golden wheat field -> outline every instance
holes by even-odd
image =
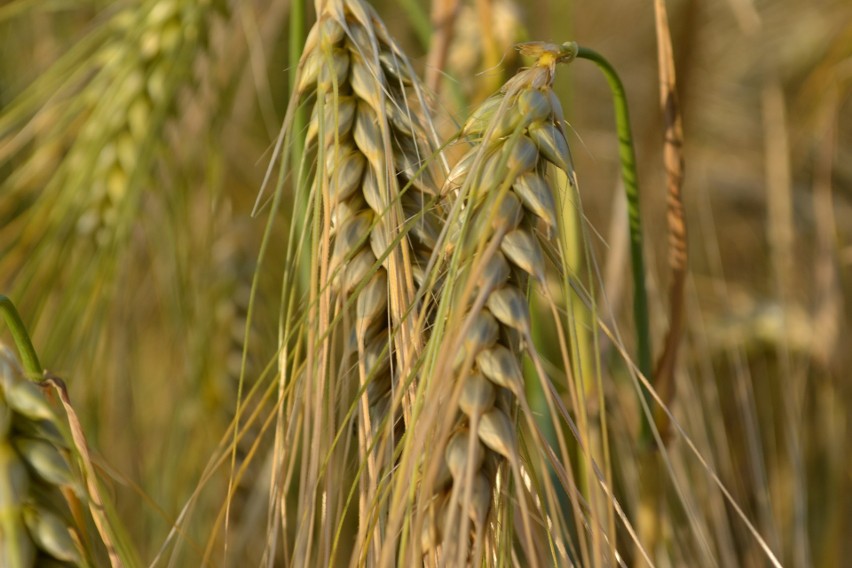
[[[547,0],[137,0],[0,1],[0,563],[0,567],[60,566],[243,567],[842,567],[852,565],[852,50],[852,4],[845,0],[578,2]]]

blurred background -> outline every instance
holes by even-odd
[[[271,228],[264,256],[258,256],[268,221],[270,190],[259,192],[288,105],[294,36],[292,4],[285,0],[231,2],[226,0],[62,1],[43,3],[17,0],[0,2],[0,291],[16,301],[45,365],[65,378],[127,530],[145,563],[178,541],[188,565],[198,564],[222,527],[225,502],[231,502],[230,553],[239,559],[267,535],[251,530],[266,518],[265,460],[274,388],[282,264],[289,220],[288,206]],[[852,5],[847,1],[675,0],[668,3],[685,131],[685,201],[691,261],[687,289],[687,324],[672,411],[784,566],[840,566],[852,553],[852,341]],[[605,55],[620,73],[628,94],[639,165],[654,344],[659,351],[666,328],[667,248],[665,186],[654,17],[650,2],[461,1],[441,88],[431,96],[443,134],[450,135],[471,107],[495,91],[522,63],[512,45],[523,40],[576,41]],[[558,73],[557,88],[568,118],[571,145],[596,261],[616,325],[629,336],[631,296],[625,213],[610,92],[595,66],[579,60]],[[705,469],[674,440],[673,468],[687,483],[722,566],[766,566],[766,558],[713,486]],[[420,72],[427,72],[428,1],[371,2]],[[242,399],[237,461],[251,465],[228,501],[228,462],[239,391]],[[617,410],[634,404],[634,394],[613,364],[609,399]],[[678,513],[661,518],[661,532],[679,540]],[[167,540],[170,528],[181,514],[186,521],[181,539]],[[308,5],[302,21],[313,23],[313,7]],[[258,290],[249,316],[252,281]]]

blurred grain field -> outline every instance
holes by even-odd
[[[267,529],[275,431],[282,278],[294,208],[291,171],[282,179],[283,201],[271,224],[272,191],[260,192],[291,95],[293,34],[312,25],[315,8],[307,5],[303,27],[291,25],[293,2],[147,0],[138,2],[8,0],[0,4],[0,292],[16,301],[45,366],[66,380],[111,498],[143,565],[287,565],[288,555]],[[847,0],[668,2],[685,138],[685,204],[690,260],[686,291],[686,323],[671,410],[704,462],[675,433],[659,475],[651,557],[657,566],[769,566],[768,556],[712,480],[711,469],[783,566],[841,567],[852,557],[852,341],[852,5]],[[627,89],[638,159],[653,345],[659,350],[668,326],[666,198],[654,16],[651,2],[461,1],[439,91],[428,93],[441,136],[452,135],[470,111],[526,63],[512,47],[518,41],[575,41],[604,54],[618,70]],[[565,110],[588,240],[587,269],[598,272],[599,321],[620,331],[629,350],[635,346],[625,210],[609,90],[592,65],[578,61],[558,72],[555,88]],[[616,342],[592,325],[610,428],[615,491],[635,519],[640,485],[636,395]],[[428,75],[428,1],[371,2],[421,75]],[[624,532],[618,532],[620,561],[643,566]],[[537,332],[547,353],[549,328]]]

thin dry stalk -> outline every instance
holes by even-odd
[[[688,259],[686,224],[682,192],[684,172],[683,143],[683,125],[677,93],[677,86],[672,47],[665,2],[661,0],[655,0],[655,9],[660,85],[660,100],[665,122],[664,147],[663,156],[667,179],[667,216],[669,243],[669,267],[671,273],[669,287],[669,329],[662,352],[657,362],[654,375],[654,385],[661,398],[668,404],[674,400],[675,392],[674,372],[685,323],[684,291]],[[657,425],[663,440],[668,438],[669,426],[664,413],[657,413]]]
[[[425,79],[426,85],[430,92],[438,95],[444,70],[453,36],[454,28],[460,3],[459,0],[441,0],[434,2],[432,10],[432,21],[435,31],[433,35],[426,66],[426,75]]]

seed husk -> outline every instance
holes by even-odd
[[[479,353],[476,358],[476,362],[482,374],[494,383],[507,389],[514,393],[518,393],[523,383],[523,376],[516,355],[503,345],[498,344]]]
[[[512,146],[508,147],[507,162],[507,166],[509,170],[509,176],[513,179],[522,173],[532,170],[537,163],[539,152],[535,144],[526,136],[521,136]]]
[[[474,319],[463,341],[465,351],[474,355],[478,353],[482,350],[494,344],[497,340],[499,333],[499,327],[494,317],[486,310],[481,310]]]
[[[434,486],[437,489],[441,489],[448,485],[453,479],[446,461],[447,460],[443,459],[438,462],[438,470],[435,477]]]
[[[26,467],[18,454],[6,440],[0,440],[0,566],[32,566],[36,551],[35,547],[25,527],[20,514],[21,507],[28,494],[30,480]]]
[[[524,205],[531,213],[544,220],[550,230],[555,230],[557,222],[555,201],[550,188],[547,183],[541,176],[533,172],[532,172],[517,177],[513,185],[513,189]]]
[[[366,162],[362,154],[353,149],[341,157],[338,153],[338,158],[335,163],[328,166],[332,174],[329,190],[331,202],[334,205],[351,197],[360,186],[363,178],[363,174]],[[332,156],[331,151],[328,155]]]
[[[421,547],[424,553],[427,553],[438,547],[442,540],[442,531],[439,529],[444,525],[445,512],[444,514],[446,498],[437,498],[429,506],[424,517],[423,527],[421,531]]]
[[[496,398],[496,393],[493,384],[480,373],[474,373],[467,377],[464,381],[458,404],[461,410],[470,417],[480,414],[492,407]]]
[[[381,171],[385,166],[383,158],[384,154],[384,149],[381,145],[382,138],[378,122],[379,118],[375,111],[364,101],[360,101],[358,105],[353,136],[356,144],[376,171]]]
[[[523,123],[523,117],[519,113],[517,107],[512,104],[508,104],[504,110],[496,120],[492,137],[486,142],[489,144],[495,144],[500,140],[512,134]],[[485,132],[487,133],[487,128]]]
[[[468,174],[472,165],[475,161],[479,150],[478,148],[473,148],[464,155],[452,169],[446,179],[443,190],[444,194],[454,191],[460,188]]]
[[[388,206],[387,199],[382,192],[377,172],[371,165],[366,169],[362,183],[362,190],[364,198],[371,209],[379,215],[384,215]]]
[[[473,179],[470,198],[471,203],[478,205],[481,199],[489,194],[497,188],[499,188],[507,177],[506,167],[502,153],[498,151],[493,151],[484,157],[484,163],[477,177]]]
[[[365,57],[372,52],[371,46],[372,42],[370,31],[362,24],[364,20],[360,20],[358,23],[350,22],[348,28],[348,35],[349,41],[348,46],[352,53],[356,54],[360,57]]]
[[[388,345],[388,337],[384,334],[379,334],[365,346],[364,355],[364,363],[367,375],[373,377],[383,377],[389,369],[390,359]]]
[[[532,123],[545,120],[551,115],[552,109],[549,98],[541,89],[525,89],[519,93],[517,100],[518,110],[524,118],[527,123]]]
[[[348,219],[340,228],[335,237],[335,243],[331,261],[332,271],[344,261],[346,256],[354,250],[358,250],[364,246],[371,233],[374,215],[370,209],[359,213]]]
[[[340,284],[342,292],[351,293],[371,272],[376,259],[369,247],[363,249],[348,262],[344,270],[342,280]]]
[[[516,228],[521,222],[523,215],[522,207],[520,201],[513,193],[509,192],[503,198],[497,206],[497,209],[492,220],[491,228],[496,232],[504,231],[507,232]],[[491,213],[487,211],[486,215]]]
[[[407,144],[400,144],[399,152],[394,153],[394,164],[398,172],[404,174],[413,187],[424,193],[433,195],[437,193],[436,189],[437,185],[432,174],[431,167],[424,156],[419,156],[414,142]]]
[[[544,260],[542,251],[538,242],[534,236],[527,231],[522,229],[516,229],[506,234],[501,243],[501,250],[506,256],[508,260],[541,282],[544,277]]]
[[[416,238],[418,242],[429,250],[433,250],[437,242],[440,232],[439,225],[440,221],[434,213],[430,212],[426,212],[419,217],[413,224],[410,232],[412,236]]]
[[[445,457],[448,467],[455,482],[458,482],[465,477],[468,467],[472,471],[478,471],[481,467],[484,460],[485,454],[483,447],[478,439],[473,439],[473,451],[469,452],[469,446],[470,438],[468,430],[465,429],[455,434],[448,442],[445,452]]]
[[[356,96],[369,104],[375,112],[384,108],[382,102],[383,98],[383,94],[386,89],[382,75],[377,76],[360,56],[353,53],[350,65],[350,74],[349,78],[352,89]]]
[[[387,256],[392,244],[388,240],[389,235],[385,227],[385,223],[381,220],[377,218],[376,225],[370,235],[370,246],[373,253],[377,259],[382,259],[382,264],[386,269],[388,263]]]
[[[550,103],[553,113],[554,123],[563,128],[566,123],[561,103],[558,97],[555,92],[551,89],[549,89],[549,95]]]
[[[52,512],[29,506],[24,508],[23,515],[25,523],[33,539],[40,548],[59,560],[81,565],[82,559],[70,535],[68,527],[64,521]]]
[[[361,292],[358,297],[357,301],[356,312],[359,323],[359,329],[364,329],[372,324],[382,315],[386,312],[387,306],[387,273],[384,268],[380,268]]]
[[[483,268],[483,271],[477,283],[480,290],[485,289],[486,293],[506,282],[511,274],[511,269],[505,256],[501,252],[497,251]]]
[[[37,474],[50,483],[61,486],[72,486],[76,484],[73,474],[68,463],[55,447],[49,443],[38,439],[18,437],[12,442],[24,460]]]
[[[488,513],[490,509],[492,496],[491,489],[491,484],[488,479],[482,472],[478,472],[473,479],[470,500],[468,505],[467,514],[477,527],[483,526],[486,521]],[[458,496],[458,500],[455,504],[461,512],[464,506],[464,487],[460,487]],[[447,510],[444,517],[445,521],[449,522],[449,510]],[[455,481],[461,485],[464,481],[464,477]],[[455,526],[453,530],[457,530],[459,526]]]
[[[510,420],[499,408],[493,408],[481,416],[478,428],[478,434],[483,443],[491,449],[511,461],[516,457],[516,447],[514,431]]]
[[[320,45],[324,47],[337,45],[344,39],[345,31],[341,25],[334,18],[324,18],[316,29],[319,31],[319,35]]]
[[[317,91],[321,93],[329,93],[333,91],[336,85],[339,87],[344,84],[351,70],[351,66],[349,54],[346,49],[332,48],[331,54],[322,54],[323,59],[320,65],[317,78]]]
[[[522,332],[529,329],[529,312],[527,300],[517,287],[513,286],[503,286],[490,294],[486,304],[488,308],[497,320],[507,326]]]
[[[335,228],[341,227],[347,220],[361,212],[368,207],[360,192],[357,192],[348,199],[340,202],[334,208],[331,215],[332,225]]]
[[[51,421],[55,419],[55,414],[43,396],[39,388],[32,383],[25,381],[16,381],[7,387],[4,393],[8,406],[17,412],[34,420],[46,420]]]
[[[324,143],[326,147],[331,146],[338,140],[342,140],[352,128],[355,119],[356,103],[354,98],[347,96],[341,96],[335,97],[333,93],[329,93],[323,98],[322,102],[318,101],[315,105],[306,135],[306,147],[312,146],[319,134],[320,121],[318,113],[323,112]]]
[[[389,99],[385,101],[385,113],[394,129],[400,134],[408,138],[413,138],[415,135],[414,129],[412,128],[415,117],[401,108],[398,104]]]
[[[531,124],[529,128],[529,134],[543,156],[548,160],[564,171],[569,174],[573,171],[572,162],[569,149],[566,141],[561,131],[550,122],[540,122]]]
[[[20,415],[15,416],[12,427],[16,435],[43,440],[57,447],[62,447],[66,444],[66,440],[61,433],[54,420],[36,420]]]
[[[3,440],[0,444],[0,477],[0,511],[9,511],[18,508],[23,502],[29,488],[29,477],[25,466],[19,455],[7,441]]]
[[[461,130],[461,136],[482,136],[487,129],[491,121],[503,100],[503,96],[494,96],[482,102],[473,112],[467,120]]]
[[[401,57],[386,49],[381,49],[379,53],[379,60],[385,72],[391,76],[393,80],[388,82],[395,83],[401,87],[412,86],[413,82],[408,70],[404,65],[401,65]]]
[[[320,46],[320,42],[322,38],[322,26],[332,18],[319,18],[314,26],[308,31],[308,35],[305,39],[305,44],[303,52],[302,50],[303,57],[307,57],[308,55],[317,51]]]
[[[470,507],[468,513],[476,525],[481,527],[485,524],[491,504],[492,493],[491,488],[491,484],[487,477],[480,472],[474,479],[472,490]]]

